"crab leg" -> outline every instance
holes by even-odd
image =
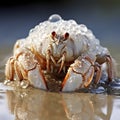
[[[112,80],[112,76],[113,78],[112,73],[112,60],[110,56],[106,56],[106,59],[108,67],[108,79],[110,83]]]
[[[19,69],[20,67],[18,61],[15,61],[14,64],[15,73],[17,78],[17,80],[21,81],[22,79],[23,81],[23,76],[21,72],[21,69]]]
[[[9,58],[6,64],[5,71],[6,80],[13,80],[14,78],[14,60],[12,56],[11,58]]]
[[[39,53],[39,52],[34,49],[34,46],[32,46],[30,50],[32,53],[33,54],[34,54],[36,59],[44,70],[46,67],[46,62],[44,58],[42,58],[42,57]]]
[[[108,81],[111,82],[113,78],[113,70],[112,72],[113,68],[113,67],[112,63],[113,65],[112,59],[110,55],[105,55],[103,56],[97,55],[96,63],[97,62],[100,64],[107,63],[107,69],[108,77]]]
[[[99,81],[102,73],[101,66],[97,64],[95,65],[94,66],[96,74],[96,76],[94,82],[96,85]]]

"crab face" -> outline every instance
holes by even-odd
[[[49,50],[55,59],[56,59],[60,58],[65,52],[67,54],[68,51],[66,49],[68,41],[69,43],[70,38],[69,37],[69,33],[66,33],[63,35],[56,34],[56,32],[54,30],[51,34],[51,43],[49,44],[50,46]]]

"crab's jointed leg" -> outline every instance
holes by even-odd
[[[97,84],[98,84],[102,74],[102,70],[100,65],[99,64],[95,64],[94,67],[96,75],[95,78],[94,83]]]
[[[11,80],[11,82],[14,78],[14,61],[13,57],[10,57],[7,62],[6,64],[6,68],[5,72],[6,80]]]
[[[110,55],[104,55],[100,56],[102,55],[97,55],[96,62],[101,65],[101,64],[106,63],[107,65],[108,81],[109,82],[111,82],[114,77],[113,72],[113,63],[112,59]]]

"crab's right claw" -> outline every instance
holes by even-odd
[[[89,60],[85,58],[80,58],[82,59],[77,59],[70,67],[68,70],[68,71],[63,81],[62,86],[62,91],[69,91],[67,92],[71,91],[74,91],[78,89],[88,87],[92,80],[94,75],[94,68],[90,61]]]

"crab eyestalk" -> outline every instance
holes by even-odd
[[[55,36],[56,36],[56,32],[54,30],[51,34],[52,39],[54,40]]]
[[[69,36],[69,33],[67,31],[64,35],[64,40],[67,40]]]

